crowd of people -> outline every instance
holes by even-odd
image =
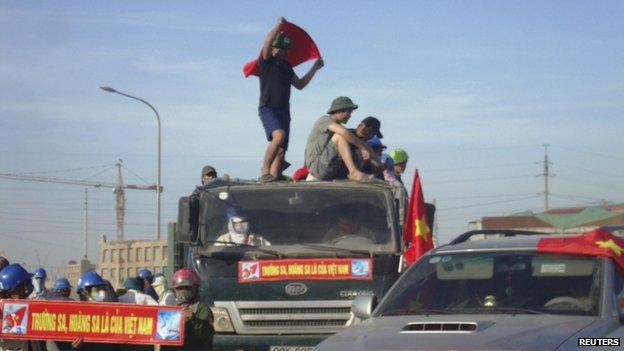
[[[154,274],[146,268],[139,270],[136,277],[127,278],[122,288],[115,291],[111,283],[94,271],[86,271],[74,288],[67,278],[60,277],[56,279],[50,290],[46,287],[47,275],[43,268],[38,268],[32,275],[18,263],[11,264],[5,257],[0,257],[0,298],[71,301],[96,302],[102,303],[115,302],[142,305],[157,305],[180,306],[185,324],[185,342],[183,346],[160,346],[159,350],[209,350],[214,332],[212,314],[208,305],[200,301],[199,291],[200,279],[196,272],[183,268],[175,272],[169,281],[163,274]],[[81,350],[85,351],[102,350],[152,350],[153,346],[133,345],[120,345],[96,343],[87,343],[82,339],[77,339],[71,342],[8,340],[0,340],[0,351],[10,350],[23,351],[58,351]]]

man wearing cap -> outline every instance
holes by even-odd
[[[264,182],[280,180],[285,154],[288,147],[291,115],[289,102],[291,85],[300,90],[308,84],[318,70],[323,67],[324,63],[322,59],[317,60],[307,74],[300,78],[295,74],[291,64],[286,60],[289,51],[295,43],[283,32],[278,31],[285,21],[284,17],[280,17],[277,24],[266,36],[259,61],[260,94],[259,109],[259,115],[265,131],[266,137],[269,143],[265,153],[261,169],[260,181]]]
[[[190,196],[189,199],[189,220],[191,237],[194,241],[198,238],[199,228],[199,220],[200,200],[207,189],[215,185],[219,184],[219,180],[216,169],[213,166],[207,165],[202,168],[201,175],[201,185],[197,186]]]
[[[376,118],[372,116],[368,116],[361,121],[356,128],[348,128],[349,131],[358,138],[364,141],[368,141],[370,138],[375,137],[375,131],[380,129],[380,121]],[[372,173],[377,170],[368,164],[368,160],[364,160],[361,156],[361,154],[356,146],[350,144],[350,147],[356,166],[361,169],[366,173]],[[347,167],[342,163],[339,171],[336,176],[336,179],[347,179],[349,173]],[[366,166],[370,166],[367,171],[365,168]]]
[[[310,173],[309,179],[324,180],[336,179],[343,164],[348,170],[347,178],[358,181],[375,178],[370,174],[363,173],[355,162],[351,148],[352,144],[360,151],[364,160],[370,159],[374,163],[380,163],[379,158],[368,144],[343,126],[350,119],[352,111],[359,107],[350,98],[342,96],[333,100],[327,115],[320,117],[314,124],[307,141],[305,155],[305,163]],[[367,128],[371,129],[372,134],[382,137],[379,120],[368,120]]]

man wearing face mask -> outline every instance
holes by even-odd
[[[174,273],[171,279],[171,284],[175,294],[177,305],[182,307],[182,317],[185,323],[184,345],[180,346],[162,346],[161,351],[178,350],[186,350],[190,351],[201,350],[212,350],[212,341],[214,332],[212,312],[208,306],[199,300],[199,291],[200,279],[196,272],[192,271],[187,268],[182,268]]]
[[[159,305],[176,305],[176,301],[175,294],[173,289],[168,288],[167,280],[163,274],[158,273],[154,275],[153,283],[151,285],[159,296],[159,300],[158,301]]]
[[[34,290],[28,298],[35,299],[49,299],[53,296],[45,286],[47,278],[47,272],[42,268],[37,268],[32,279]]]
[[[0,271],[0,298],[21,299],[25,299],[32,293],[33,289],[31,278],[32,275],[25,270],[20,264],[10,264]],[[35,341],[30,342],[25,340],[4,340],[0,339],[0,351],[26,351],[31,350]],[[13,319],[15,325],[11,328],[23,328],[21,320]],[[9,319],[10,315],[5,318]]]
[[[80,289],[80,293],[83,297],[85,301],[92,302],[115,302],[116,299],[111,292],[111,288],[109,287],[109,283],[94,271],[88,271],[80,278],[77,289]],[[92,351],[102,351],[106,350],[115,351],[122,351],[122,345],[118,344],[86,343],[84,343],[82,338],[78,338],[71,343],[71,350]]]
[[[237,208],[230,208],[226,213],[228,232],[221,235],[216,239],[215,246],[227,245],[227,243],[231,243],[254,246],[266,246],[271,245],[269,241],[265,239],[260,235],[252,233],[251,232],[249,220],[246,214],[241,210]]]

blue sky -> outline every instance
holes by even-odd
[[[109,1],[3,1],[0,10],[0,173],[36,172],[40,175],[80,179],[92,176],[98,168],[61,173],[52,171],[114,164],[118,158],[142,178],[153,183],[156,176],[156,127],[153,114],[144,104],[98,90],[101,84],[147,99],[160,111],[163,129],[163,223],[175,220],[177,199],[191,191],[204,164],[212,164],[221,172],[245,178],[257,177],[265,140],[257,115],[258,81],[242,76],[242,65],[257,55],[264,37],[280,15],[306,29],[316,41],[327,64],[304,91],[294,91],[291,101],[293,120],[289,160],[295,164],[303,163],[303,147],[310,127],[337,95],[348,95],[359,105],[351,124],[370,114],[380,118],[387,146],[405,148],[411,156],[409,169],[419,168],[427,201],[437,202],[439,238],[443,243],[466,229],[468,221],[488,215],[502,215],[528,209],[539,211],[543,209],[541,167],[544,143],[548,143],[554,176],[551,180],[551,206],[587,205],[602,201],[623,202],[624,102],[624,2],[537,1],[511,2],[493,1],[399,1],[388,4],[376,1],[264,2],[203,2]],[[83,187],[0,180],[0,235],[5,256],[34,265],[40,260],[56,267],[81,256]],[[154,237],[155,195],[149,192],[127,191],[126,238]],[[91,244],[102,232],[114,237],[114,198],[109,189],[90,190]],[[115,182],[115,172],[110,170],[92,179]],[[125,182],[144,184],[142,180],[126,172]],[[303,76],[311,63],[295,68]],[[96,257],[96,245],[90,245],[90,257]]]

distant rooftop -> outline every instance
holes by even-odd
[[[531,211],[526,211],[512,214],[508,216],[492,217],[483,217],[481,224],[483,229],[499,228],[522,229],[535,229],[540,228],[544,229],[561,230],[576,228],[596,227],[606,225],[620,225],[624,224],[624,204],[613,204],[609,205],[581,207],[570,207],[556,208],[540,213],[535,213]]]

